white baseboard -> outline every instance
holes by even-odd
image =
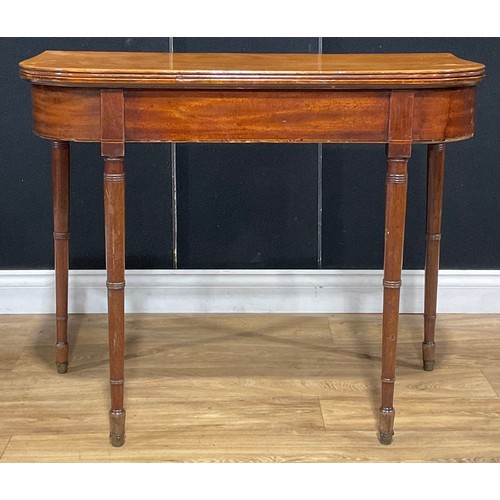
[[[132,270],[126,272],[126,312],[205,313],[215,312],[250,313],[380,313],[382,306],[382,271],[375,270]],[[438,311],[450,313],[500,313],[500,271],[448,270],[439,273]],[[0,314],[54,313],[55,308],[53,271],[14,270],[0,272]],[[105,272],[101,270],[70,271],[69,310],[74,313],[106,313]],[[421,313],[423,309],[423,271],[404,271],[401,293],[401,313]]]

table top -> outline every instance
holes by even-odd
[[[448,53],[353,54],[265,54],[243,53],[177,53],[127,52],[53,51],[46,51],[20,63],[20,75],[33,83],[45,85],[110,87],[222,88],[384,88],[453,87],[475,85],[484,77],[484,64],[464,60]]]

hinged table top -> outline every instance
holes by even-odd
[[[372,88],[453,87],[475,85],[484,77],[484,65],[461,59],[449,53],[381,54],[299,54],[201,53],[105,52],[73,51],[47,51],[20,63],[20,75],[33,83],[47,85],[108,87],[168,87],[193,88],[216,87],[241,88],[308,88]]]

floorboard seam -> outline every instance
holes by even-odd
[[[480,370],[482,374],[486,380],[488,384],[492,389],[499,398],[500,396],[500,395],[497,390],[493,386],[490,381],[486,374],[484,373],[483,368],[480,368]]]
[[[13,436],[11,435],[10,435],[8,440],[2,451],[0,455],[0,460],[2,460],[5,453],[10,443]]]
[[[318,395],[318,402],[320,411],[321,419],[322,417],[323,426],[324,430],[328,430],[326,428],[326,425],[324,417],[323,410],[321,402],[321,399]]]

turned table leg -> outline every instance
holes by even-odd
[[[401,278],[404,236],[407,183],[407,159],[389,159],[386,186],[385,248],[384,269],[384,277],[383,281],[384,291],[383,318],[381,396],[381,405],[379,419],[379,439],[382,444],[390,444],[392,440],[395,410],[393,406],[395,377],[396,356]]]
[[[53,141],[52,146],[52,180],[53,192],[54,250],[56,301],[56,330],[55,361],[58,373],[66,373],[68,365],[68,347],[67,336],[68,314],[68,280],[69,258],[69,143],[64,141]]]
[[[123,446],[125,439],[124,378],[124,309],[125,275],[125,182],[124,159],[125,150],[124,133],[124,100],[123,91],[118,90],[102,90],[101,95],[101,154],[104,159],[104,197],[105,231],[108,307],[108,320],[111,406],[110,413],[110,441],[113,446]]]
[[[385,232],[383,296],[382,346],[381,403],[378,427],[379,439],[382,444],[391,444],[394,432],[394,393],[400,294],[406,210],[407,184],[407,165],[411,152],[413,104],[414,96],[410,91],[393,91],[390,104],[389,140],[387,148],[388,159],[386,181]]]
[[[125,263],[125,178],[123,158],[105,158],[104,187],[105,229],[108,305],[109,354],[110,362],[110,386],[111,398],[110,421],[110,439],[113,446],[120,446],[124,444],[125,430],[124,387],[124,297],[125,279],[124,275]]]
[[[435,344],[434,337],[435,333],[438,279],[441,234],[442,204],[444,180],[445,150],[445,144],[432,144],[428,146],[427,167],[427,212],[426,235],[425,280],[424,330],[424,339],[422,347],[423,365],[424,370],[429,371],[433,370],[435,362]]]

